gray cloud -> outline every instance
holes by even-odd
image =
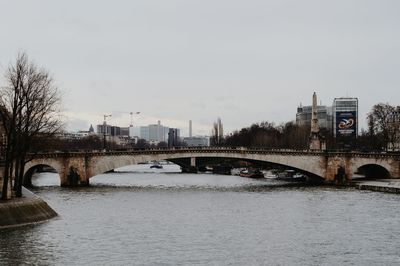
[[[310,105],[312,92],[316,91],[320,100],[329,106],[335,97],[350,96],[359,97],[361,119],[374,103],[387,102],[398,105],[400,77],[397,72],[400,67],[399,2],[391,0],[371,1],[340,0],[336,1],[305,0],[241,1],[230,0],[210,1],[159,0],[139,1],[40,1],[11,1],[4,0],[0,12],[0,65],[6,66],[20,49],[25,50],[37,63],[52,71],[61,89],[68,91],[64,106],[89,124],[97,122],[89,120],[113,110],[140,111],[148,116],[184,122],[189,119],[210,125],[219,116],[223,119],[225,127],[230,130],[264,120],[280,122],[294,119],[297,105],[301,102]]]

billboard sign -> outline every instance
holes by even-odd
[[[357,128],[356,121],[357,117],[356,115],[356,111],[351,111],[353,112],[336,112],[336,136],[339,137],[351,137],[356,138],[356,137],[357,131],[356,133]]]

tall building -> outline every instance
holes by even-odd
[[[111,127],[112,127],[111,125],[107,125],[101,124],[102,125],[97,125],[97,131],[96,129],[97,134],[102,135],[111,135]]]
[[[156,124],[153,124],[148,126],[149,130],[149,141],[156,141],[154,142],[160,141],[160,135],[159,128],[160,130],[160,125]]]
[[[121,127],[109,125],[104,125],[97,125],[97,131],[96,131],[98,135],[102,135],[117,136],[121,136],[128,137],[129,135],[129,127]]]
[[[189,137],[192,137],[192,120],[189,120]]]
[[[136,126],[131,126],[133,127],[129,127],[129,135],[131,138],[135,137],[139,138],[140,136],[140,127]]]
[[[121,136],[121,128],[117,126],[111,126],[111,136]]]
[[[176,128],[169,128],[168,137],[168,147],[170,148],[180,146],[180,130]]]
[[[400,106],[396,106],[398,107],[390,114],[388,121],[389,129],[391,137],[391,141],[388,144],[388,150],[393,151],[399,151],[400,149]]]
[[[332,107],[327,106],[323,105],[317,105],[317,113],[318,125],[320,129],[327,129],[328,131],[332,131],[332,122],[333,118],[332,111]],[[299,126],[304,126],[309,127],[311,126],[312,110],[312,105],[306,106],[301,106],[301,105],[297,108],[296,119],[296,124]]]
[[[163,142],[161,141],[167,142],[168,138],[168,132],[169,128],[162,125],[160,121],[157,122],[159,123],[140,127],[140,138],[145,139],[145,140],[151,142],[156,143]]]
[[[358,132],[358,98],[353,98],[346,97],[344,98],[335,98],[333,102],[333,133],[335,138],[345,138],[349,143],[351,139],[356,139]]]
[[[141,126],[140,129],[140,138],[142,139],[146,139],[144,140],[149,141],[150,138],[149,133],[149,127],[147,126]]]
[[[121,127],[120,130],[120,135],[125,137],[129,137],[130,136],[129,133],[130,127]]]

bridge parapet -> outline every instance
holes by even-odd
[[[217,152],[230,153],[236,153],[259,154],[275,154],[298,155],[313,155],[311,156],[326,154],[322,152],[303,150],[274,149],[246,149],[224,148],[176,148],[174,149],[146,149],[142,150],[140,149],[108,151],[89,151],[53,152],[42,152],[33,154],[29,154],[34,158],[47,158],[70,157],[95,156],[131,155],[154,154],[163,154],[186,153],[213,153]]]

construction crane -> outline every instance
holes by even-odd
[[[131,117],[130,127],[133,127],[133,115],[136,114],[140,114],[140,112],[134,112],[136,113],[130,112],[130,119]]]

